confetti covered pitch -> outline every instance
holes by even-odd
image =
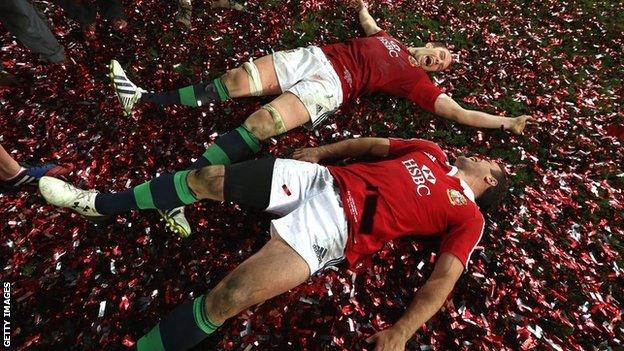
[[[515,184],[502,214],[494,218],[469,271],[462,277],[445,312],[440,312],[408,343],[408,350],[447,349],[543,349],[570,350],[619,348],[624,337],[623,307],[624,183],[622,132],[624,6],[615,1],[567,3],[557,1],[488,3],[449,1],[377,1],[370,10],[382,26],[402,41],[417,43],[430,39],[448,42],[461,59],[449,72],[436,75],[442,88],[471,107],[515,115],[531,112],[542,124],[521,138],[500,132],[481,132],[440,121],[403,101],[381,97],[365,98],[348,105],[314,136],[298,130],[274,141],[269,152],[284,156],[294,147],[328,142],[340,137],[359,135],[426,137],[440,143],[455,154],[470,151],[496,156],[514,165]],[[230,102],[215,110],[147,107],[124,119],[106,77],[106,63],[114,57],[129,69],[131,79],[149,89],[168,89],[214,76],[247,60],[279,49],[337,41],[360,34],[354,13],[335,1],[263,1],[249,4],[256,15],[211,10],[201,3],[196,6],[193,32],[187,33],[173,23],[175,6],[163,0],[125,1],[130,19],[129,31],[122,37],[102,29],[97,40],[86,43],[54,6],[46,11],[71,60],[65,67],[35,66],[36,57],[2,33],[2,67],[31,83],[29,87],[0,91],[0,142],[24,161],[29,156],[73,164],[79,171],[69,179],[80,186],[120,190],[159,173],[185,166],[217,135],[237,125],[264,100],[252,99]],[[115,349],[130,345],[168,311],[194,293],[204,292],[267,240],[268,216],[225,205],[200,204],[188,211],[197,233],[186,241],[169,234],[154,211],[117,217],[111,225],[95,226],[77,216],[45,206],[37,196],[23,193],[19,196],[0,196],[1,280],[12,282],[13,343],[21,349]],[[196,350],[364,350],[366,336],[395,322],[430,272],[435,244],[402,239],[350,271],[330,271],[291,292],[235,317]]]

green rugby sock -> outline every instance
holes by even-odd
[[[160,321],[157,325],[146,334],[138,340],[135,350],[140,351],[179,351],[186,350],[194,346],[203,340],[211,334],[220,326],[211,321],[204,308],[205,294],[189,302],[177,307]]]
[[[260,150],[260,143],[256,137],[242,126],[219,137],[215,143],[209,147],[199,159],[191,165],[189,169],[170,174],[164,174],[140,185],[122,192],[110,194],[96,194],[95,205],[97,212],[106,215],[110,215],[134,210],[155,209],[170,209],[194,203],[198,200],[189,187],[187,181],[188,174],[191,170],[219,164],[226,165],[247,159]]]
[[[216,78],[211,83],[201,83],[181,88],[177,90],[154,93],[143,93],[141,98],[156,104],[161,105],[181,104],[187,106],[196,107],[229,99],[229,93],[227,88],[220,78]]]
[[[100,214],[109,215],[140,209],[170,209],[196,202],[198,200],[189,187],[186,179],[190,170],[186,170],[170,174],[165,174],[140,185],[122,192],[110,194],[100,194],[96,195],[95,204],[96,209]]]
[[[213,145],[208,148],[199,159],[190,166],[191,169],[198,169],[210,165],[227,165],[232,163],[236,163],[249,158],[260,150],[260,141],[249,131],[243,125],[236,129],[220,136]]]
[[[194,203],[198,200],[189,187],[187,181],[187,177],[190,170],[186,170],[170,174],[166,174],[153,179],[132,189],[138,209],[170,209]]]

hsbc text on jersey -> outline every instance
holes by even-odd
[[[436,179],[433,173],[426,165],[420,166],[412,159],[402,161],[403,165],[405,166],[413,181],[416,185],[416,191],[419,196],[427,196],[431,195],[431,191],[427,184],[427,183],[436,184]]]
[[[392,40],[388,38],[384,37],[377,37],[378,40],[388,49],[389,53],[390,56],[395,58],[399,56],[399,51],[400,53],[401,49],[398,44],[397,44]]]

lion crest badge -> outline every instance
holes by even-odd
[[[465,197],[460,191],[453,189],[447,189],[447,193],[450,203],[454,206],[462,205],[466,205],[467,201]]]

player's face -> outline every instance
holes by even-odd
[[[455,162],[456,167],[468,173],[477,175],[480,177],[486,177],[488,176],[493,177],[492,172],[497,171],[502,171],[501,165],[493,161],[481,159],[475,156],[470,157],[460,156]]]
[[[445,48],[437,47],[434,48],[432,44],[428,43],[425,47],[409,48],[409,52],[419,65],[426,71],[440,71],[448,68],[452,60],[451,54],[449,50]]]

